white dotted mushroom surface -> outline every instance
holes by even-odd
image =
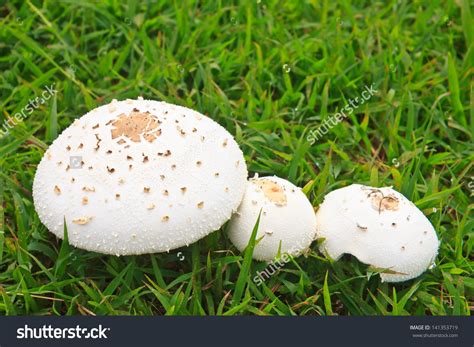
[[[48,149],[38,166],[33,186],[33,194],[36,211],[44,225],[58,237],[63,238],[63,220],[67,222],[69,241],[72,245],[88,250],[117,255],[137,254],[168,251],[194,242],[222,226],[237,209],[242,199],[247,182],[247,170],[242,152],[232,136],[220,125],[204,115],[190,109],[162,102],[141,99],[129,100],[115,101],[95,109],[78,119],[59,136]]]
[[[321,250],[337,261],[344,253],[355,255],[361,262],[371,265],[381,271],[380,276],[383,281],[392,282],[404,281],[418,276],[426,270],[434,261],[437,254],[439,243],[436,233],[432,225],[426,217],[414,204],[401,194],[389,187],[377,188],[355,184],[333,191],[326,195],[323,202],[317,211],[316,220],[317,237],[324,240],[321,246]]]

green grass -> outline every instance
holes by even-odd
[[[55,84],[58,94],[40,107],[0,141],[0,218],[0,315],[206,315],[469,315],[474,305],[472,200],[474,185],[473,171],[474,99],[474,25],[470,1],[338,1],[285,2],[281,1],[186,1],[106,2],[11,1],[0,6],[0,83],[1,125],[43,91],[46,85]],[[293,260],[260,287],[251,281],[257,271],[262,270],[267,264],[250,260],[248,253],[239,253],[227,239],[224,227],[195,244],[166,254],[119,257],[102,255],[77,249],[55,238],[40,222],[32,204],[31,189],[36,166],[47,147],[67,126],[90,109],[116,99],[141,96],[188,106],[213,118],[235,135],[245,154],[250,173],[277,174],[304,188],[315,208],[329,191],[354,183],[382,186],[393,185],[423,210],[437,230],[441,245],[435,268],[416,279],[395,285],[381,282],[369,267],[348,256],[334,263],[319,253],[315,242],[310,253]],[[307,131],[321,123],[373,82],[380,92],[312,146],[306,140]]]

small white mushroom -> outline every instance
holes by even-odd
[[[254,249],[253,257],[258,260],[272,261],[277,255],[280,248],[280,254],[299,255],[308,249],[315,236],[315,215],[313,207],[302,191],[287,180],[274,176],[250,179],[242,202],[236,214],[231,220],[229,228],[229,237],[233,244],[241,251],[245,249],[250,239],[254,227],[261,211],[260,220],[256,240],[260,239]]]
[[[247,180],[247,171],[243,154],[232,136],[221,125],[191,109],[156,101],[139,99],[114,102],[97,108],[75,121],[76,126],[67,127],[50,147],[38,166],[33,185],[33,196],[36,210],[42,223],[58,237],[63,238],[63,221],[66,220],[71,244],[81,248],[102,253],[126,255],[169,251],[192,243],[220,228],[230,217],[242,200]],[[176,132],[176,122],[179,118],[180,131]],[[67,169],[66,163],[78,162]],[[223,139],[227,140],[226,147],[222,147]],[[206,141],[202,142],[200,136],[206,136]],[[236,168],[236,160],[243,164]],[[220,172],[219,179],[214,175]],[[200,134],[194,137],[193,132]]]
[[[389,187],[376,188],[355,184],[339,189],[326,195],[323,202],[317,212],[317,237],[323,240],[319,249],[337,261],[343,254],[351,254],[364,263],[369,264],[380,273],[382,281],[389,282],[400,282],[414,278],[422,274],[434,261],[438,251],[439,243],[435,230],[424,214],[411,202],[401,194]]]

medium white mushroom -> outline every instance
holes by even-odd
[[[256,238],[258,242],[254,249],[253,257],[258,260],[272,261],[277,255],[280,249],[280,254],[299,255],[309,247],[315,236],[315,214],[311,204],[301,189],[286,180],[275,176],[250,179],[242,202],[236,214],[232,217],[229,227],[228,234],[233,244],[241,251],[245,249],[248,244],[260,212],[260,220]]]
[[[382,271],[380,275],[383,282],[398,282],[407,280],[417,277],[433,264],[438,250],[439,243],[435,230],[427,218],[414,204],[401,194],[389,187],[377,188],[354,184],[344,188],[338,189],[326,195],[317,212],[317,238],[322,239],[320,250],[336,260],[345,253],[354,255],[362,262]]]
[[[219,228],[229,219],[242,200],[247,180],[247,171],[243,155],[233,137],[219,124],[197,112],[180,106],[140,98],[136,100],[115,101],[91,111],[76,121],[61,134],[48,149],[38,166],[33,187],[33,194],[36,211],[44,225],[59,237],[63,237],[63,222],[65,217],[69,234],[69,241],[72,245],[88,250],[118,255],[137,254],[168,251],[192,243]]]

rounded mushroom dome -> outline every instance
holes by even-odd
[[[258,260],[271,261],[279,254],[299,255],[309,247],[315,236],[315,215],[313,207],[301,189],[290,182],[281,178],[275,176],[250,179],[242,202],[237,213],[233,216],[229,225],[228,235],[233,244],[242,252],[248,244],[259,215],[260,213],[260,220],[256,237],[257,243],[254,249],[253,257]]]
[[[391,282],[398,282],[408,280],[416,277],[423,273],[434,261],[438,251],[439,243],[436,233],[432,225],[423,213],[410,201],[404,196],[390,187],[377,188],[354,184],[329,193],[325,197],[317,212],[317,237],[323,239],[320,249],[334,259],[339,259],[344,253],[351,254],[361,261],[374,267],[379,271],[382,281]]]
[[[35,207],[42,223],[52,232],[62,239],[64,219],[67,224],[69,241],[72,245],[88,250],[117,255],[139,254],[168,251],[194,242],[220,228],[238,207],[243,197],[247,180],[247,170],[243,154],[231,134],[211,119],[193,110],[172,104],[139,98],[135,100],[113,101],[109,104],[96,108],[77,120],[62,133],[48,149],[38,166],[33,185],[33,195]]]

